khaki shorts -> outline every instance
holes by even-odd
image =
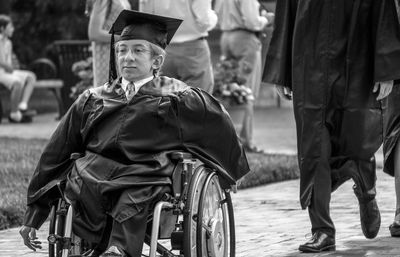
[[[36,77],[34,73],[30,71],[24,70],[15,70],[11,73],[8,73],[0,70],[0,83],[4,85],[7,89],[11,90],[14,84],[17,82],[21,83],[22,85],[26,85],[25,84],[28,79],[28,78],[32,78],[35,81]]]

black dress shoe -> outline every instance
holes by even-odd
[[[321,231],[316,231],[313,235],[312,239],[304,244],[299,246],[299,250],[302,252],[307,253],[312,253],[326,251],[335,251],[336,249],[335,242],[335,238],[331,236],[330,236],[325,233]]]
[[[366,238],[371,239],[376,237],[379,231],[381,222],[381,218],[378,206],[375,198],[376,192],[374,188],[364,193],[361,190],[357,185],[354,185],[353,188],[355,194],[359,202],[360,216],[361,226],[363,233]]]
[[[389,226],[389,230],[392,237],[400,237],[400,223],[399,221],[395,221]]]

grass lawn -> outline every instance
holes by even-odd
[[[0,201],[0,229],[21,225],[26,203],[26,192],[28,184],[38,160],[47,140],[35,139],[26,139],[8,138],[0,137],[0,192],[1,196]],[[250,165],[251,171],[239,181],[238,189],[252,187],[273,182],[297,178],[298,172],[297,160],[295,156],[260,154],[248,154],[248,160]]]
[[[0,137],[0,210],[0,230],[10,226],[22,224],[22,216],[24,212],[26,203],[26,194],[27,186],[39,158],[41,152],[45,146],[46,140],[35,140],[4,138]]]
[[[251,171],[238,181],[238,189],[248,188],[275,182],[299,178],[299,170],[297,160],[297,156],[293,155],[273,154],[247,154],[249,164]]]

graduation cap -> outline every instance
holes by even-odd
[[[109,82],[117,78],[115,64],[114,35],[120,35],[120,40],[125,40],[138,39],[145,40],[159,46],[164,49],[166,48],[175,33],[182,22],[182,20],[174,18],[135,11],[127,10],[123,10],[119,15],[113,24],[109,32],[111,34],[110,67]]]

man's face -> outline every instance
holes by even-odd
[[[116,49],[116,56],[119,74],[124,78],[129,81],[137,81],[153,75],[154,64],[155,60],[152,56],[152,53],[149,42],[145,40],[135,40],[126,40],[118,42]]]

